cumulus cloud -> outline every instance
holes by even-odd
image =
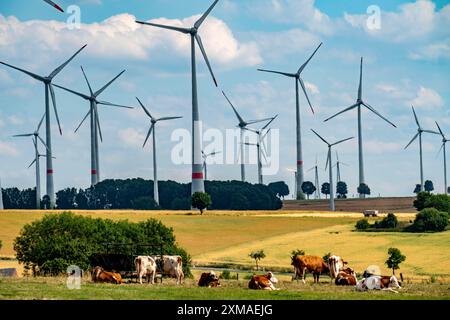
[[[0,155],[7,157],[10,156],[16,157],[15,156],[19,155],[19,151],[17,150],[13,144],[1,141],[0,142]]]
[[[123,144],[124,145],[128,147],[137,148],[142,147],[143,143],[145,140],[145,136],[142,132],[142,131],[134,129],[135,128],[127,128],[118,131],[118,135],[119,139]]]
[[[450,59],[450,37],[445,40],[440,42],[435,42],[425,46],[417,50],[410,53],[409,57],[414,60],[431,60],[446,59]]]
[[[409,104],[420,108],[430,109],[442,107],[444,103],[443,104],[443,99],[435,90],[421,86],[418,91],[415,98],[409,101]]]

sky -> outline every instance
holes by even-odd
[[[282,0],[221,0],[199,31],[219,85],[214,86],[203,59],[197,49],[199,107],[204,130],[216,129],[222,132],[236,128],[237,119],[221,93],[223,89],[245,119],[257,119],[279,115],[271,128],[279,130],[280,169],[274,174],[263,178],[265,183],[283,180],[294,190],[295,146],[295,84],[290,78],[258,72],[258,67],[295,73],[321,41],[322,46],[302,74],[316,113],[311,113],[304,95],[300,94],[305,180],[315,181],[312,169],[317,157],[321,184],[327,180],[325,169],[327,147],[310,131],[311,127],[332,142],[357,135],[357,113],[353,110],[325,123],[324,119],[353,104],[357,96],[360,57],[364,57],[363,99],[399,127],[394,128],[369,111],[363,111],[363,132],[366,181],[375,196],[410,196],[416,183],[420,183],[418,142],[403,150],[417,131],[411,109],[413,104],[424,129],[436,130],[435,120],[450,137],[450,5],[449,1],[403,1],[381,0],[374,1]],[[191,165],[175,165],[170,156],[177,142],[170,139],[176,129],[191,129],[191,81],[189,36],[135,24],[135,19],[188,27],[213,3],[206,0],[181,1],[177,0],[62,0],[56,1],[67,13],[60,13],[41,0],[0,0],[0,60],[42,75],[48,74],[83,45],[88,45],[55,79],[55,83],[84,93],[88,91],[80,69],[83,65],[95,91],[124,69],[124,75],[101,95],[102,100],[137,107],[131,111],[100,106],[100,118],[104,139],[100,147],[101,178],[153,178],[151,143],[142,148],[150,123],[134,98],[138,96],[156,117],[183,116],[181,120],[166,122],[157,127],[158,179],[190,182]],[[44,92],[42,84],[19,72],[0,65],[0,176],[3,187],[34,188],[34,170],[26,168],[35,156],[31,139],[18,139],[11,136],[34,131],[44,111]],[[88,110],[88,105],[84,100],[55,88],[63,135],[59,135],[55,118],[52,112],[52,133],[56,190],[71,186],[87,188],[90,183],[90,138],[88,122],[75,134],[75,129]],[[443,155],[438,153],[441,143],[440,136],[426,134],[423,141],[425,178],[433,181],[436,190],[443,191]],[[355,194],[358,183],[357,139],[336,147],[340,160],[349,165],[342,167],[341,178],[348,183],[350,198]],[[239,164],[209,164],[207,178],[217,180],[240,180]],[[247,165],[248,181],[257,183],[257,165]],[[68,6],[80,9],[80,27],[73,29],[73,13]],[[45,188],[44,166],[42,162],[42,187]]]

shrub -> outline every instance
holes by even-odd
[[[433,208],[426,208],[417,214],[414,223],[409,228],[410,231],[417,232],[424,232],[428,231],[437,232],[444,231],[448,225],[449,221],[448,222],[449,217],[447,213],[439,211]]]
[[[228,280],[232,278],[231,277],[230,271],[226,270],[224,270],[221,274],[219,278],[222,279]]]
[[[386,229],[392,229],[397,228],[398,224],[398,220],[396,216],[392,213],[389,213],[387,217],[383,218],[380,222],[376,222],[375,224],[375,228]]]
[[[164,243],[163,250],[165,254],[172,254],[181,255],[183,259],[183,271],[189,276],[191,259],[188,253],[183,249],[178,247],[172,229],[165,226],[159,221],[152,219],[143,222],[133,223],[126,221],[114,221],[106,219],[94,219],[89,217],[79,216],[67,212],[57,215],[46,215],[41,219],[25,225],[14,242],[14,249],[16,253],[16,258],[35,274],[44,275],[55,275],[65,272],[67,267],[75,264],[85,271],[95,266],[90,266],[90,259],[93,254],[104,253],[105,247],[101,244],[106,242],[115,243],[132,243],[136,244],[143,243]],[[136,254],[152,254],[143,247],[139,247]],[[129,254],[125,247],[113,253]]]
[[[425,208],[425,204],[428,199],[432,196],[429,192],[419,192],[417,195],[417,197],[413,204],[415,208],[419,211],[423,210]]]
[[[439,195],[432,195],[425,200],[424,208],[434,208],[438,210],[439,211],[446,212],[450,214],[450,195],[441,194]]]
[[[369,223],[368,219],[364,218],[366,219],[362,219],[358,221],[357,222],[355,226],[357,230],[366,230],[370,227],[370,223]]]

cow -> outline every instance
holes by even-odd
[[[329,272],[329,267],[321,257],[315,256],[295,256],[293,259],[293,263],[295,271],[295,279],[298,279],[299,275],[302,279],[303,283],[307,283],[305,281],[306,276],[306,272],[312,273],[314,278],[314,283],[319,282],[319,278],[321,274]]]
[[[173,256],[165,255],[163,256],[152,256],[156,263],[157,268],[157,272],[177,279],[177,284],[180,284],[184,277],[184,274],[182,268],[182,256]]]
[[[219,279],[215,273],[216,272],[212,271],[208,273],[202,273],[202,274],[198,282],[198,286],[203,287],[219,287],[220,285]]]
[[[155,277],[156,273],[156,263],[155,261],[152,257],[148,256],[139,256],[134,259],[135,266],[139,280],[139,283],[142,284],[142,278],[145,274],[148,283],[154,284]]]
[[[345,261],[340,257],[335,255],[331,255],[328,259],[328,264],[331,280],[336,279],[340,271],[344,269],[344,265],[345,265],[348,263]]]
[[[98,267],[95,267],[92,273],[92,281],[96,282],[100,282],[118,284],[122,284],[123,282],[121,275],[118,273],[111,272],[105,271],[102,267],[96,266]]]
[[[270,272],[266,275],[256,275],[252,276],[252,277],[248,284],[249,289],[257,290],[261,289],[262,290],[279,290],[279,288],[275,288],[274,284],[278,282],[277,277],[276,279],[272,272]]]
[[[340,271],[337,275],[335,280],[335,284],[337,285],[344,286],[356,286],[358,280],[357,279],[356,274],[353,269],[349,267],[345,269]]]
[[[390,291],[395,293],[399,293],[394,289],[401,289],[401,285],[397,278],[393,275],[394,276],[372,276],[363,279],[356,284],[356,291],[379,290]]]

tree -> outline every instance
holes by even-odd
[[[402,254],[400,250],[396,248],[389,248],[388,251],[388,258],[385,263],[386,264],[388,268],[392,269],[393,275],[395,275],[395,270],[400,269],[399,265],[406,260],[406,256]]]
[[[348,191],[347,184],[345,182],[341,181],[337,183],[336,192],[338,196],[338,198],[346,199],[347,197]]]
[[[259,270],[258,260],[259,261],[265,258],[266,256],[263,250],[259,250],[257,251],[253,251],[249,254],[249,258],[250,257],[255,260],[256,268],[256,270]]]
[[[322,194],[326,195],[326,197],[327,199],[329,194],[330,196],[330,184],[327,182],[326,182],[322,184],[321,191]]]
[[[200,210],[201,215],[202,215],[204,210],[212,204],[211,198],[209,194],[202,192],[197,192],[192,195],[191,203],[192,207],[197,209]]]
[[[414,190],[415,195],[416,194],[419,194],[422,190],[421,189],[421,185],[420,184],[416,184],[416,186]]]
[[[428,199],[432,196],[429,192],[421,192],[417,194],[416,200],[414,200],[413,204],[415,208],[419,211],[423,210],[425,208],[425,204]]]
[[[416,232],[425,232],[429,231],[434,232],[440,232],[445,230],[449,223],[449,215],[445,212],[441,212],[434,208],[426,208],[419,212],[416,216],[414,223],[410,226],[409,230]]]
[[[432,195],[428,198],[425,201],[425,208],[434,208],[438,210],[439,211],[446,212],[450,214],[450,195],[441,194],[439,195]]]
[[[366,195],[370,195],[371,193],[371,191],[368,185],[364,183],[361,183],[357,189],[357,191],[359,194]]]
[[[175,198],[171,203],[171,210],[189,210],[191,205],[191,203],[190,199],[186,198]]]
[[[134,210],[159,210],[160,208],[153,198],[153,197],[148,196],[146,197],[140,197],[133,200],[132,201],[132,205]]]
[[[377,228],[384,229],[393,229],[397,228],[398,224],[398,220],[396,216],[392,213],[389,213],[389,214],[378,223],[378,222],[375,223],[375,227]]]
[[[304,194],[305,193],[307,195],[308,201],[310,196],[310,195],[314,194],[314,193],[316,190],[316,188],[313,183],[309,181],[305,181],[304,183],[303,181],[301,188]]]
[[[243,195],[242,194],[234,193],[231,197],[230,209],[233,210],[248,210],[250,206],[249,207],[249,202],[247,198]]]
[[[434,191],[434,186],[432,181],[430,180],[426,180],[424,186],[424,188],[426,192],[430,192]]]
[[[291,265],[293,265],[296,257],[299,256],[303,256],[305,255],[305,251],[304,250],[296,249],[291,252]]]
[[[357,222],[355,226],[356,229],[359,230],[368,230],[366,229],[370,228],[370,224],[368,220],[368,219],[364,218],[366,219],[362,219],[358,221]]]
[[[286,196],[290,193],[288,185],[283,181],[278,181],[280,182],[274,182],[269,184],[268,187],[270,190],[280,198],[284,198]]]
[[[323,257],[324,262],[327,264],[328,264],[329,258],[332,254],[329,252],[330,253],[326,253]]]
[[[41,207],[44,209],[49,209],[50,207],[50,197],[48,195],[44,195],[41,202]]]

